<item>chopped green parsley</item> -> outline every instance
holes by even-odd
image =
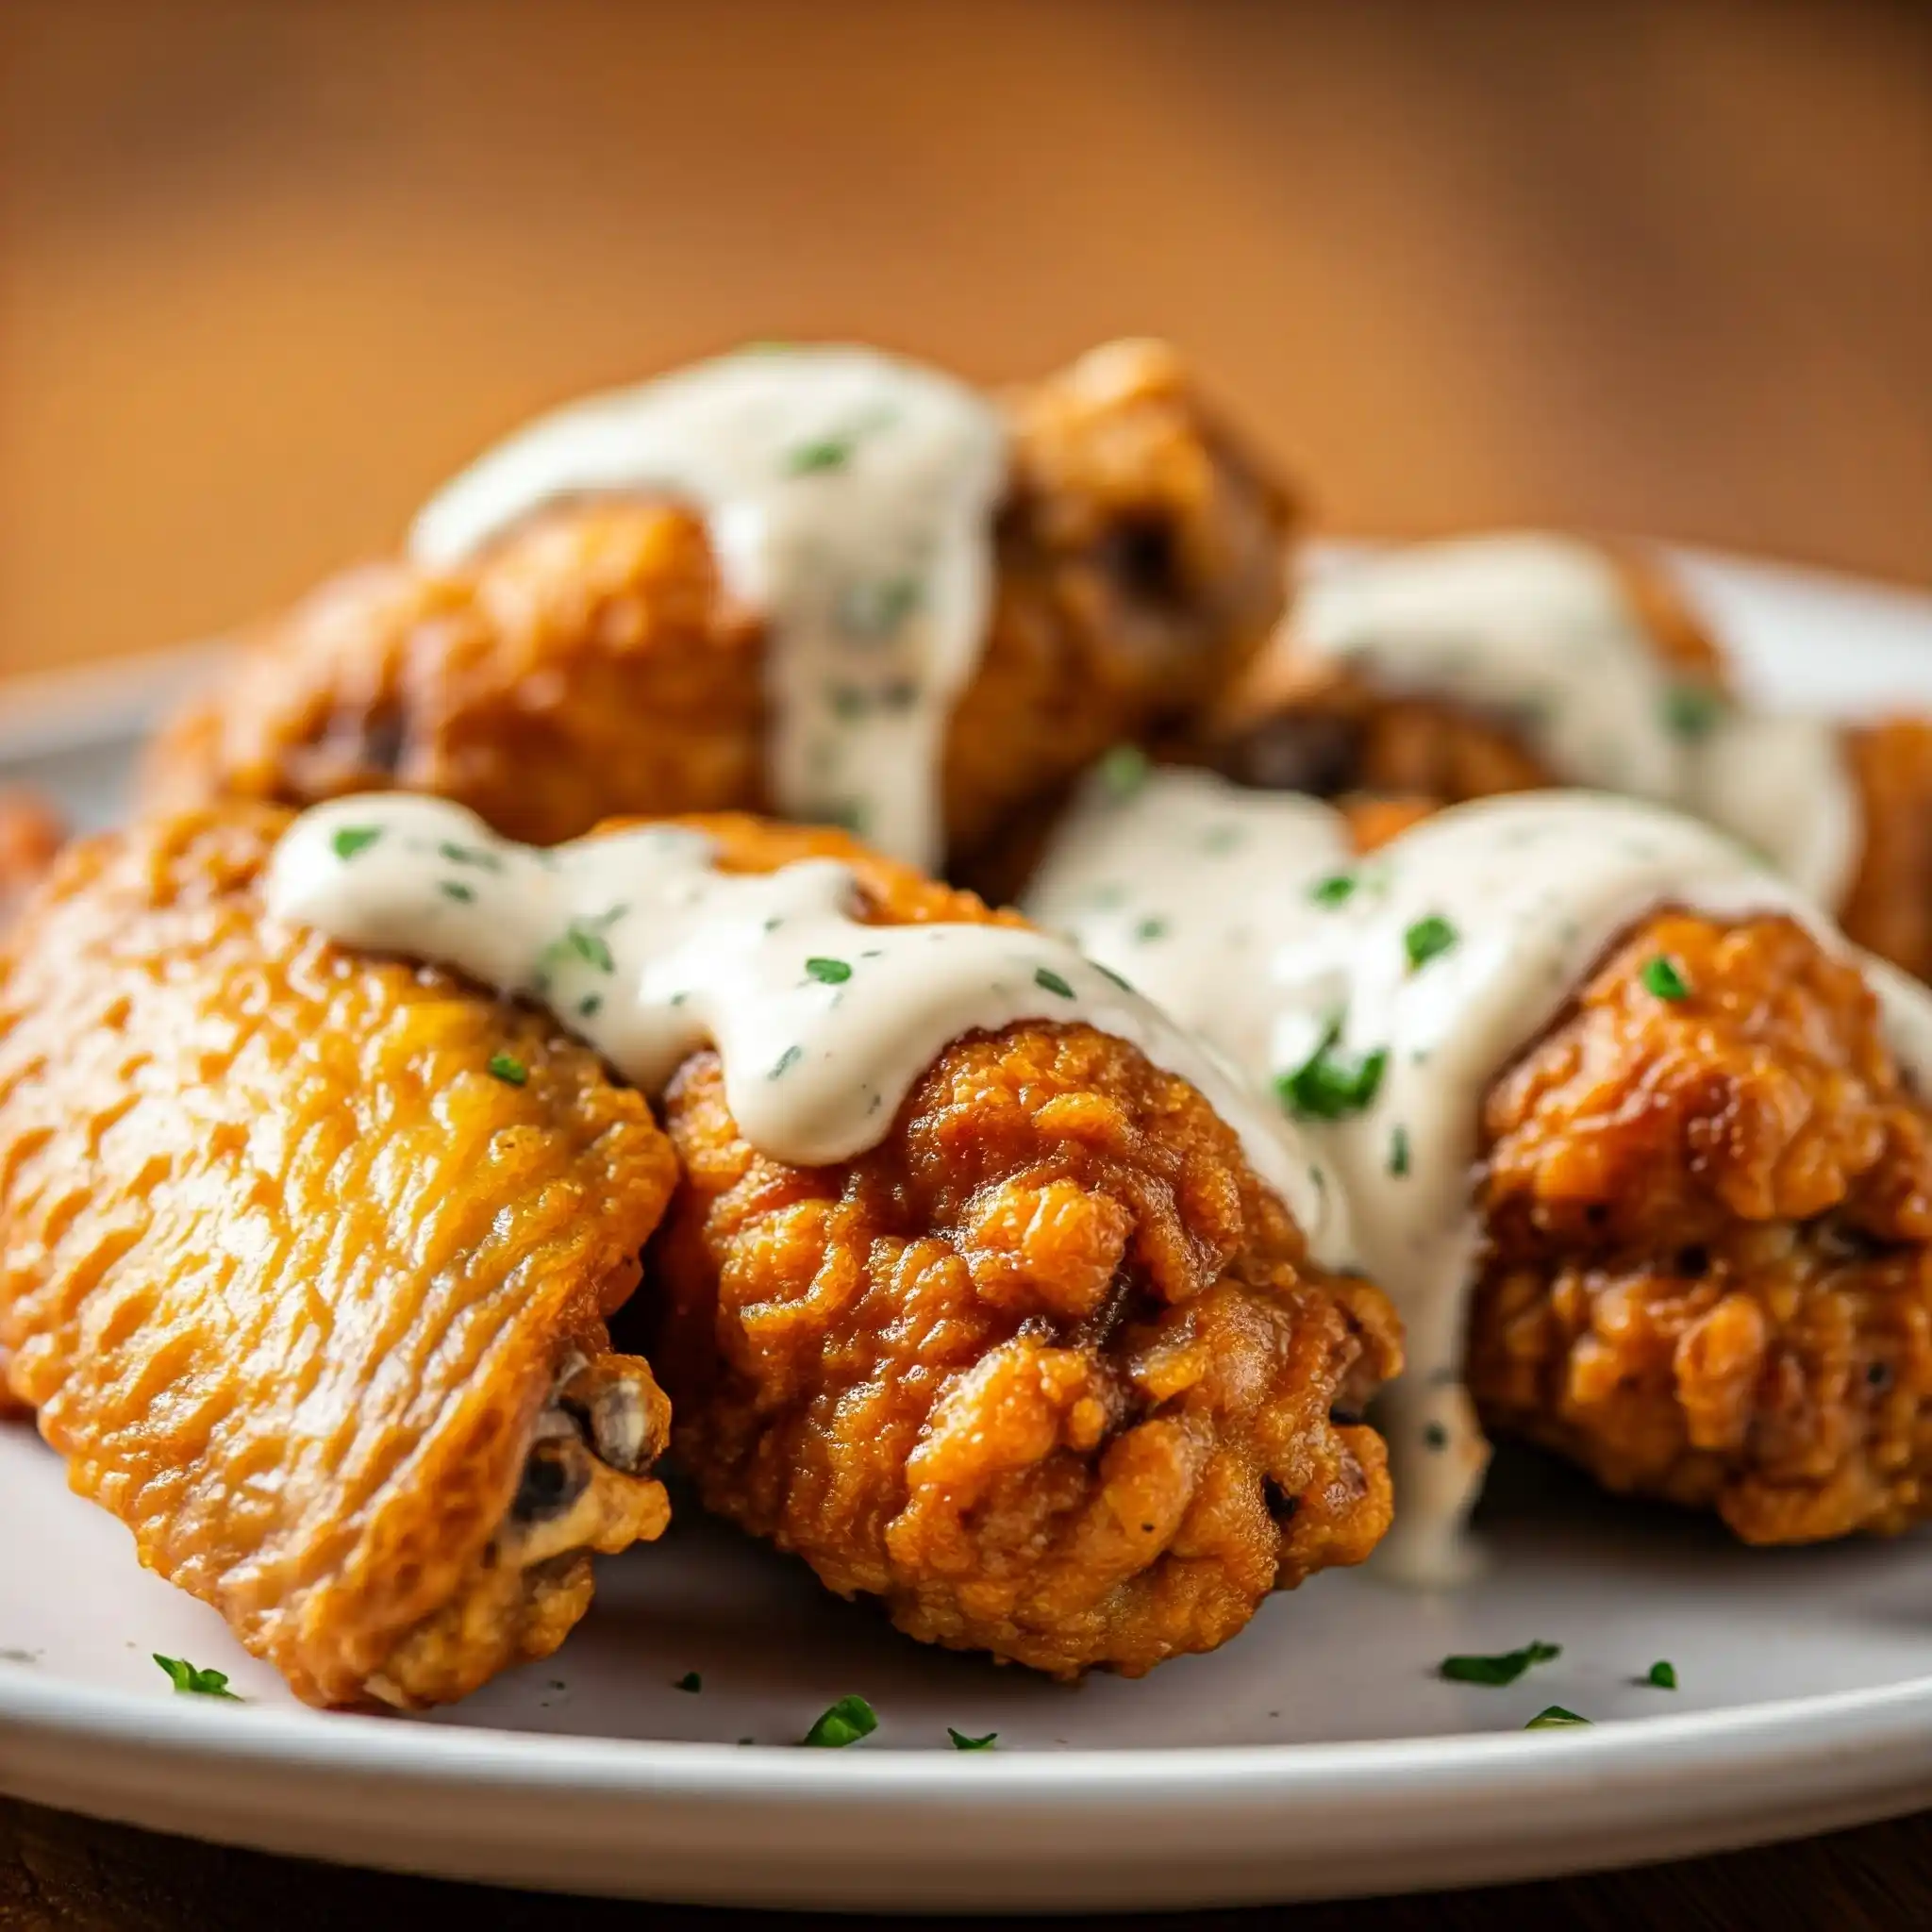
[[[1404,935],[1404,946],[1410,969],[1418,970],[1430,960],[1451,950],[1457,943],[1458,934],[1452,923],[1441,915],[1431,914],[1409,925]]]
[[[1132,983],[1109,967],[1097,961],[1091,960],[1087,962],[1097,972],[1124,991],[1130,992],[1134,991]]]
[[[499,1052],[491,1056],[487,1065],[489,1073],[499,1080],[515,1087],[525,1087],[528,1078],[527,1067],[521,1059],[508,1053]]]
[[[475,896],[475,889],[463,882],[453,880],[439,881],[439,891],[444,897],[460,904],[474,903]]]
[[[1070,1000],[1076,998],[1074,989],[1068,981],[1058,974],[1046,967],[1036,968],[1034,975],[1035,983],[1043,990],[1062,998]]]
[[[575,922],[566,931],[564,944],[568,951],[601,972],[608,974],[614,973],[615,967],[614,958],[607,940],[587,922]]]
[[[600,1010],[603,1003],[601,994],[591,993],[580,1000],[577,1007],[578,1017],[587,1019],[594,1017]]]
[[[337,858],[344,861],[352,859],[376,842],[384,835],[382,826],[341,826],[332,834],[331,846]]]
[[[1339,1047],[1339,1026],[1332,1026],[1313,1054],[1302,1066],[1278,1077],[1274,1086],[1283,1108],[1298,1118],[1336,1121],[1367,1108],[1373,1102],[1386,1067],[1387,1050],[1379,1047],[1357,1058]]]
[[[1653,1687],[1672,1690],[1678,1689],[1677,1675],[1674,1664],[1667,1660],[1659,1660],[1652,1664],[1643,1681]]]
[[[152,1654],[154,1662],[168,1675],[176,1693],[192,1693],[233,1701],[244,1701],[227,1688],[229,1679],[224,1672],[208,1668],[197,1668],[182,1658],[170,1657],[159,1654]]]
[[[441,856],[452,863],[470,866],[487,871],[499,872],[503,869],[503,862],[497,855],[485,849],[445,841],[441,842],[438,848]]]
[[[848,962],[834,958],[813,957],[806,960],[805,969],[809,977],[823,984],[831,985],[842,984],[851,978],[853,970]]]
[[[1445,1657],[1439,1668],[1441,1676],[1449,1680],[1492,1686],[1505,1686],[1512,1683],[1533,1665],[1552,1660],[1560,1655],[1560,1646],[1534,1641],[1516,1651],[1491,1655],[1457,1655]]]
[[[803,1058],[803,1046],[795,1042],[783,1052],[767,1075],[769,1079],[775,1080],[781,1077]]]
[[[1152,768],[1147,754],[1137,745],[1123,743],[1112,748],[1099,760],[1098,771],[1104,787],[1115,798],[1124,799],[1139,791],[1147,780]]]
[[[703,1688],[702,1674],[695,1671],[691,1671],[674,1682],[672,1688],[679,1691],[695,1694],[701,1691]]]
[[[875,1712],[864,1697],[854,1694],[840,1698],[818,1718],[801,1741],[804,1746],[824,1748],[843,1748],[872,1734],[877,1728],[878,1721]]]
[[[1560,1706],[1553,1705],[1546,1707],[1526,1723],[1524,1729],[1532,1729],[1587,1726],[1593,1722]]]
[[[1661,954],[1649,959],[1641,969],[1641,977],[1645,988],[1656,996],[1666,1001],[1676,1002],[1689,998],[1691,990],[1689,980],[1675,964]]]
[[[1343,873],[1329,875],[1318,881],[1308,889],[1308,897],[1315,903],[1324,906],[1338,906],[1346,902],[1356,891],[1358,880],[1354,874]]]
[[[1423,1431],[1424,1445],[1431,1451],[1440,1453],[1448,1447],[1450,1440],[1448,1429],[1441,1423],[1432,1422],[1425,1425]]]
[[[1387,1168],[1388,1173],[1393,1177],[1406,1177],[1410,1170],[1410,1147],[1407,1126],[1398,1124],[1392,1130],[1390,1141]]]
[[[783,458],[783,467],[788,475],[800,475],[841,469],[850,460],[855,446],[852,438],[827,437],[795,445]]]
[[[1168,934],[1169,926],[1167,920],[1157,917],[1150,917],[1141,921],[1135,928],[1135,939],[1142,943],[1157,941]]]
[[[955,1748],[961,1751],[976,1751],[993,1748],[998,1733],[991,1732],[976,1738],[969,1736],[951,1726],[947,1726],[947,1733]]]

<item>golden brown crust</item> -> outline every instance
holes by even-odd
[[[608,500],[558,505],[490,547],[469,567],[437,574],[399,561],[347,574],[257,633],[224,689],[172,725],[150,754],[145,798],[170,808],[234,794],[295,804],[394,784],[455,797],[510,836],[554,843],[610,816],[765,808],[763,637],[758,625],[724,595],[702,525],[666,504]],[[1204,408],[1173,352],[1152,343],[1114,343],[1010,401],[1012,482],[998,522],[995,604],[979,670],[955,712],[941,780],[955,869],[974,881],[993,876],[1013,823],[1049,811],[1084,767],[1117,740],[1151,738],[1191,719],[1246,664],[1279,615],[1288,499]]]
[[[40,795],[25,789],[0,789],[0,934],[4,931],[25,895],[47,871],[66,836],[66,827],[54,808]]]
[[[1862,977],[1787,919],[1759,919],[1730,925],[1670,911],[1648,920],[1614,950],[1574,1006],[1490,1093],[1479,1198],[1489,1240],[1474,1307],[1467,1377],[1488,1424],[1555,1446],[1611,1488],[1713,1509],[1748,1542],[1789,1542],[1901,1528],[1927,1514],[1932,1457],[1932,1165],[1925,1108],[1900,1084]],[[1684,1001],[1661,1001],[1641,983],[1641,968],[1663,953],[1692,989]]]
[[[1332,796],[1357,791],[1433,796],[1444,804],[1555,786],[1558,781],[1507,720],[1479,715],[1451,702],[1384,693],[1343,666],[1297,653],[1291,618],[1245,678],[1209,719],[1193,755],[1245,785]],[[1632,555],[1610,550],[1626,593],[1658,656],[1686,678],[1721,691],[1726,683],[1722,658],[1710,634],[1666,572]]]
[[[604,1322],[637,1284],[640,1252],[675,1184],[675,1158],[643,1102],[545,1021],[429,969],[352,956],[264,918],[258,877],[288,815],[241,804],[154,823],[69,849],[11,935],[0,977],[0,1345],[8,1384],[68,1462],[72,1485],[126,1522],[144,1563],[223,1611],[241,1639],[314,1703],[361,1698],[414,1632],[481,1591],[498,1600],[460,1657],[444,1656],[433,1695],[457,1695],[563,1626],[534,1613],[555,1592],[538,1576],[527,1598],[478,1579],[496,1561],[532,1430],[567,1357],[605,1356]],[[641,1474],[631,1481],[640,1534],[663,1518],[661,1491]],[[522,1086],[491,1076],[489,1060],[506,1052],[528,1070]]]
[[[804,1556],[834,1590],[876,1594],[909,1634],[1068,1674],[1101,1664],[1137,1674],[1171,1655],[1213,1647],[1241,1628],[1266,1591],[1366,1555],[1386,1528],[1391,1506],[1380,1439],[1348,1417],[1399,1364],[1398,1324],[1377,1290],[1315,1269],[1284,1209],[1249,1172],[1234,1136],[1191,1088],[1091,1027],[1027,1024],[956,1041],[921,1081],[880,1146],[836,1169],[790,1168],[747,1146],[729,1112],[715,1056],[698,1056],[674,1082],[665,1108],[686,1179],[651,1258],[664,1319],[653,1354],[675,1404],[675,1443],[708,1507]],[[874,919],[981,916],[975,903],[876,859],[862,862]],[[801,838],[836,854],[826,836],[725,828],[730,861],[747,868],[794,858]]]

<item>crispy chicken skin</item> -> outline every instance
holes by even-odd
[[[1839,916],[1847,937],[1924,980],[1932,981],[1932,720],[1898,719],[1847,730],[1844,752],[1858,793],[1863,839],[1857,870]]]
[[[714,1055],[686,1064],[665,1102],[685,1180],[649,1259],[661,1324],[652,1352],[675,1401],[676,1451],[709,1508],[802,1556],[836,1591],[876,1595],[909,1635],[1069,1675],[1102,1665],[1138,1675],[1172,1655],[1212,1648],[1241,1630],[1268,1591],[1367,1555],[1390,1523],[1391,1496],[1381,1441],[1353,1417],[1401,1359],[1398,1323],[1377,1289],[1316,1270],[1282,1206],[1249,1172],[1236,1138],[1189,1085],[1152,1067],[1133,1047],[1081,1025],[1024,1024],[956,1041],[926,1074],[878,1146],[841,1167],[801,1170],[758,1155],[735,1126]],[[758,871],[816,853],[853,864],[874,923],[989,918],[982,906],[831,835],[714,822],[728,864]]]
[[[649,1468],[669,1424],[665,1403],[642,1361],[610,1352],[604,1324],[639,1281],[639,1257],[675,1186],[675,1157],[642,1100],[542,1020],[436,971],[349,954],[265,918],[258,876],[288,815],[243,803],[157,821],[69,848],[0,951],[0,1374],[67,1463],[72,1486],[124,1520],[146,1566],[221,1610],[241,1639],[312,1703],[417,1706],[460,1696],[507,1665],[551,1651],[589,1604],[590,1552],[658,1536],[668,1508]],[[508,1054],[527,1071],[522,1085],[491,1076],[491,1057]]]
[[[349,573],[258,631],[225,687],[172,725],[150,754],[144,794],[152,805],[181,807],[228,793],[297,804],[393,785],[455,797],[508,835],[541,843],[581,835],[604,816],[765,808],[763,633],[755,618],[725,596],[701,524],[665,503],[608,499],[562,505],[531,519],[461,570],[435,574],[401,560]],[[1011,485],[997,522],[995,604],[981,663],[957,708],[944,757],[943,800],[955,869],[974,877],[996,858],[1015,819],[1043,812],[1110,743],[1174,731],[1218,695],[1261,644],[1282,609],[1281,547],[1292,514],[1287,497],[1200,403],[1176,356],[1161,344],[1114,342],[1010,400]]]
[[[1932,1454],[1932,1169],[1926,1108],[1901,1085],[1862,978],[1790,921],[1771,917],[1728,924],[1670,911],[1648,919],[1617,946],[1568,1012],[1490,1091],[1477,1197],[1488,1235],[1469,1340],[1468,1380],[1488,1425],[1555,1447],[1610,1488],[1714,1510],[1745,1541],[1776,1544],[1901,1529],[1926,1514]],[[1692,991],[1681,1002],[1659,999],[1642,986],[1641,968],[1660,953],[1679,967]]]
[[[1206,722],[1193,754],[1238,781],[1254,787],[1334,796],[1357,791],[1432,796],[1444,805],[1502,793],[1551,788],[1558,782],[1507,721],[1479,715],[1451,702],[1383,693],[1344,667],[1297,654],[1291,621]],[[1665,574],[1631,557],[1617,558],[1624,590],[1660,656],[1687,679],[1722,691],[1725,683],[1721,656],[1709,633]]]

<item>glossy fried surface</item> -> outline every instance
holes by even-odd
[[[47,801],[25,789],[0,789],[0,928],[2,932],[28,891],[46,873],[65,836],[65,827],[58,814]]]
[[[662,1529],[665,1499],[647,1473],[664,1406],[641,1363],[608,1355],[604,1323],[638,1282],[640,1256],[675,1181],[672,1152],[641,1099],[546,1023],[438,972],[346,954],[263,916],[258,876],[287,815],[243,804],[157,822],[70,848],[10,935],[0,978],[0,1352],[8,1383],[67,1461],[72,1485],[126,1523],[144,1564],[214,1607],[309,1702],[422,1702],[460,1695],[507,1664],[550,1650],[589,1601],[585,1549],[540,1543],[518,1492],[533,1431],[565,1372],[599,1388],[622,1380],[638,1418],[630,1473],[600,1469],[588,1546],[616,1547]],[[522,1063],[522,1085],[491,1074],[497,1054]]]
[[[1858,865],[1839,917],[1847,937],[1922,979],[1932,980],[1932,720],[1899,719],[1846,730],[1843,752],[1858,794],[1862,839]]]
[[[1428,795],[1447,804],[1514,791],[1546,789],[1559,782],[1509,722],[1423,696],[1386,693],[1343,666],[1297,654],[1291,621],[1210,720],[1201,735],[1197,755],[1237,781],[1261,789],[1303,791],[1325,797],[1356,791]],[[1724,673],[1716,644],[1666,575],[1633,558],[1617,558],[1623,587],[1661,658],[1689,679],[1722,690]]]
[[[1246,1168],[1238,1141],[1190,1086],[1155,1069],[1130,1045],[1085,1027],[1026,1024],[955,1042],[922,1080],[879,1146],[841,1167],[800,1170],[758,1156],[736,1129],[714,1055],[687,1064],[665,1105],[686,1179],[649,1262],[664,1322],[652,1354],[675,1403],[676,1448],[708,1507],[803,1556],[833,1590],[875,1594],[908,1634],[1066,1674],[1102,1664],[1136,1674],[1176,1654],[1211,1648],[1239,1631],[1269,1591],[1366,1555],[1389,1524],[1391,1499],[1380,1439],[1350,1417],[1399,1363],[1398,1324],[1378,1290],[1316,1270],[1283,1208]],[[871,858],[855,859],[877,922],[985,917],[976,902]],[[725,826],[728,861],[758,870],[810,852],[850,854],[841,838]]]
[[[435,574],[401,560],[347,574],[257,633],[225,685],[170,728],[149,757],[148,800],[172,807],[230,794],[301,804],[357,791],[399,786],[455,797],[508,835],[541,843],[576,836],[605,817],[765,808],[762,628],[724,593],[702,525],[682,509],[650,502],[605,500],[559,506],[515,530],[463,569]],[[1249,660],[1279,616],[1288,499],[1199,401],[1176,356],[1155,342],[1113,343],[1009,401],[1011,484],[997,523],[995,603],[980,667],[956,709],[941,778],[954,864],[963,875],[995,879],[1015,822],[1041,815],[1109,744],[1156,736],[1191,719]]]
[[[1932,1460],[1932,1175],[1925,1108],[1901,1086],[1862,978],[1788,920],[1766,919],[1727,925],[1671,911],[1652,918],[1621,943],[1572,1009],[1489,1094],[1479,1198],[1488,1241],[1470,1337],[1467,1378],[1488,1425],[1554,1446],[1611,1488],[1715,1510],[1743,1541],[1774,1544],[1902,1529],[1927,1513]],[[1662,953],[1690,981],[1689,998],[1666,1002],[1642,985],[1643,964]]]

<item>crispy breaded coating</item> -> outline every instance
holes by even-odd
[[[1795,923],[1774,917],[1731,924],[1670,911],[1649,918],[1619,944],[1567,1014],[1491,1091],[1477,1197],[1488,1235],[1470,1336],[1467,1378],[1488,1425],[1543,1442],[1580,1463],[1608,1488],[1714,1509],[1743,1541],[1773,1544],[1902,1529],[1927,1513],[1932,1457],[1932,1168],[1925,1107],[1905,1088],[1880,1037],[1874,1003],[1856,967],[1832,958]],[[1688,998],[1662,1000],[1642,984],[1642,967],[1662,954],[1689,981]]]
[[[1902,718],[1846,730],[1843,752],[1858,794],[1862,838],[1857,868],[1839,915],[1846,936],[1920,978],[1932,981],[1932,721]]]
[[[347,574],[255,634],[225,686],[172,725],[150,753],[145,798],[170,808],[233,794],[299,805],[357,791],[399,787],[454,797],[507,834],[539,843],[579,836],[604,817],[766,808],[764,632],[724,593],[702,525],[665,504],[604,498],[542,511],[460,569],[438,574],[401,560]],[[954,869],[974,878],[994,864],[1015,821],[1044,813],[1109,744],[1171,732],[1218,694],[1261,644],[1282,609],[1281,551],[1291,516],[1288,498],[1202,405],[1174,353],[1155,342],[1119,342],[1009,400],[1011,484],[997,522],[995,606],[978,670],[955,710],[941,779]]]
[[[665,1101],[686,1180],[649,1261],[663,1314],[652,1355],[675,1401],[676,1450],[709,1508],[804,1557],[834,1591],[877,1595],[909,1635],[1067,1675],[1102,1664],[1137,1675],[1170,1656],[1212,1648],[1241,1629],[1267,1592],[1366,1556],[1389,1524],[1391,1503],[1382,1443],[1355,1415],[1401,1360],[1398,1322],[1377,1289],[1316,1269],[1281,1204],[1249,1172],[1237,1139],[1187,1083],[1153,1068],[1132,1046],[1083,1025],[1024,1024],[956,1041],[922,1079],[879,1145],[842,1166],[803,1170],[760,1156],[738,1132],[712,1054],[688,1063]],[[760,870],[810,853],[849,858],[877,923],[986,917],[978,903],[827,836],[738,825],[720,826],[726,864]]]
[[[1261,789],[1302,791],[1324,797],[1361,791],[1432,796],[1444,804],[1555,786],[1560,782],[1508,720],[1480,715],[1451,701],[1384,691],[1343,665],[1297,653],[1291,619],[1203,727],[1194,754],[1236,781]],[[1716,642],[1668,575],[1637,558],[1613,555],[1624,590],[1660,658],[1689,680],[1721,692],[1726,678]]]
[[[589,1553],[659,1534],[668,1509],[649,1468],[669,1419],[643,1362],[610,1353],[604,1324],[638,1283],[641,1253],[675,1183],[674,1156],[643,1102],[543,1019],[437,971],[350,954],[265,917],[259,877],[288,814],[234,804],[70,847],[0,953],[0,1371],[67,1462],[72,1485],[128,1524],[143,1564],[208,1603],[309,1702],[416,1704],[460,1696],[507,1665],[551,1650],[589,1603]],[[491,1070],[506,1055],[525,1075],[515,1083]]]

